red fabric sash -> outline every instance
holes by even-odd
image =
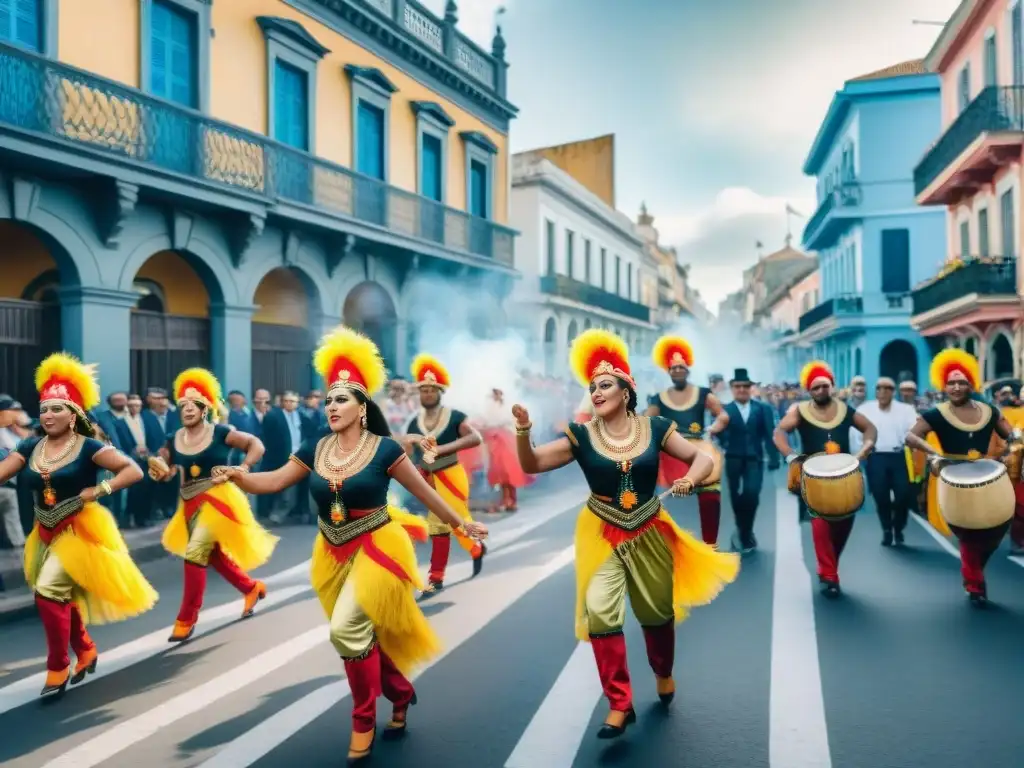
[[[75,514],[73,514],[63,520],[53,529],[49,529],[38,523],[36,525],[39,537],[44,545],[49,546],[53,539],[67,528],[73,524]]]
[[[205,493],[202,493],[197,496],[189,500],[184,500],[184,512],[187,520],[190,520],[199,510],[203,503],[209,504],[221,514],[233,522],[238,522],[237,518],[229,506],[223,502]]]
[[[324,543],[328,551],[339,564],[345,564],[350,559],[361,549],[376,563],[390,572],[405,583],[411,580],[398,563],[376,545],[372,540],[372,531],[361,535],[342,545],[336,547],[324,538]],[[349,510],[350,519],[357,519],[376,510]]]
[[[440,481],[451,494],[464,503],[468,500],[467,496],[456,488],[444,470],[440,470],[439,472],[433,473],[433,477]]]

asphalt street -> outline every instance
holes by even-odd
[[[470,562],[455,546],[447,590],[425,604],[447,650],[415,678],[419,702],[411,711],[405,741],[377,743],[373,763],[398,768],[583,768],[649,765],[796,768],[1017,768],[1024,764],[1017,714],[1024,632],[1024,565],[999,550],[988,567],[990,608],[972,609],[961,591],[957,557],[918,521],[911,521],[904,548],[884,549],[871,506],[861,512],[840,567],[845,596],[833,602],[818,595],[809,526],[798,523],[794,497],[767,484],[757,522],[760,551],[744,560],[740,577],[715,603],[696,611],[677,631],[677,698],[667,712],[658,705],[640,629],[631,618],[626,628],[639,722],[615,743],[593,737],[606,713],[589,645],[578,645],[573,636],[572,531],[584,490],[569,474],[563,485],[492,523],[491,549],[481,576],[470,580]],[[158,607],[140,619],[92,630],[100,651],[98,673],[51,704],[38,701],[44,653],[42,630],[34,618],[0,627],[0,764],[12,768],[120,766],[307,768],[344,765],[350,722],[348,688],[306,575],[313,528],[302,526],[279,529],[283,539],[271,563],[259,573],[271,587],[253,619],[238,620],[242,601],[225,583],[213,576],[195,639],[180,648],[166,644],[180,593],[181,563],[168,558],[142,566],[162,596]],[[695,501],[671,501],[671,511],[685,528],[698,529]],[[727,503],[719,542],[726,548],[733,529]],[[383,724],[391,709],[382,698],[377,715]]]

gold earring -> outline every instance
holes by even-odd
[[[361,427],[365,430],[367,426],[367,413],[364,408],[361,413]]]

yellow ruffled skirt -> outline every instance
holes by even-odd
[[[131,558],[129,550],[111,513],[99,503],[87,502],[68,525],[47,544],[41,538],[38,522],[26,540],[24,556],[24,576],[29,587],[35,590],[40,570],[47,557],[56,557],[74,584],[72,599],[86,623],[99,624],[116,622],[142,614],[156,605],[158,595]]]
[[[256,520],[246,494],[233,483],[228,482],[212,487],[190,501],[180,500],[176,512],[164,530],[162,541],[164,548],[172,554],[184,558],[187,550],[191,529],[200,526],[205,528],[223,551],[245,572],[261,566],[268,562],[279,539],[270,533]]]
[[[687,618],[690,608],[708,604],[714,600],[727,584],[735,581],[740,569],[740,557],[732,553],[723,553],[699,540],[678,526],[663,507],[650,523],[637,532],[630,534],[607,524],[585,505],[578,518],[575,533],[575,554],[577,589],[575,620],[576,636],[580,641],[589,642],[589,633],[585,599],[591,580],[604,563],[620,548],[629,547],[642,537],[661,535],[673,556],[673,610],[676,624]]]
[[[349,577],[355,579],[356,601],[371,622],[381,649],[404,675],[440,652],[441,643],[416,601],[415,592],[424,586],[418,570],[413,539],[426,541],[428,524],[422,519],[389,504],[391,522],[342,546],[331,546],[322,534],[316,537],[311,560],[311,583],[329,620],[344,585]]]

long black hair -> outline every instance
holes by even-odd
[[[351,391],[356,400],[366,408],[366,416],[367,420],[366,429],[370,432],[381,437],[392,437],[389,425],[383,413],[377,403],[358,390],[352,389]]]

